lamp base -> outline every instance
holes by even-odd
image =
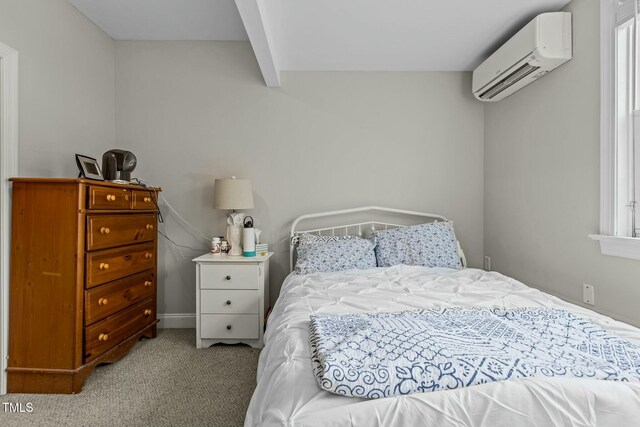
[[[242,231],[243,233],[242,219],[237,222],[238,215],[242,215],[243,219],[244,214],[234,213],[229,215],[229,218],[227,228],[227,239],[229,243],[230,247],[228,254],[230,256],[243,256],[242,239]]]

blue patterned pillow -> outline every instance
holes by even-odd
[[[375,244],[373,240],[358,238],[354,238],[304,244],[299,245],[297,249],[297,259],[295,270],[296,274],[306,274],[318,272],[324,272],[339,271],[351,269],[366,269],[376,267]]]
[[[450,222],[436,222],[428,224],[378,231],[373,233],[377,240],[376,253],[378,267],[386,267],[400,264],[430,267],[443,267],[460,269],[462,265],[458,254],[457,241],[453,227]]]

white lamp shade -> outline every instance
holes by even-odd
[[[254,208],[253,194],[251,181],[247,179],[240,179],[233,178],[229,179],[215,179],[214,202],[214,207],[217,209],[231,210],[250,209]]]

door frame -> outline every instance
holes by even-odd
[[[10,241],[11,199],[9,178],[17,176],[18,170],[18,52],[10,47],[0,43],[0,395],[7,393],[7,386],[8,332]]]

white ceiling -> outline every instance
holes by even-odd
[[[567,4],[567,0],[276,0],[266,0],[267,16],[275,24],[271,26],[281,70],[472,70],[504,41],[536,15],[546,11],[557,11]]]
[[[114,39],[153,40],[246,40],[248,35],[268,85],[278,86],[280,70],[432,70],[449,71],[472,70],[501,44],[538,13],[562,9],[570,0],[234,0],[126,0],[68,0]]]
[[[112,37],[117,40],[248,40],[247,35],[233,0],[68,0],[74,6]]]

